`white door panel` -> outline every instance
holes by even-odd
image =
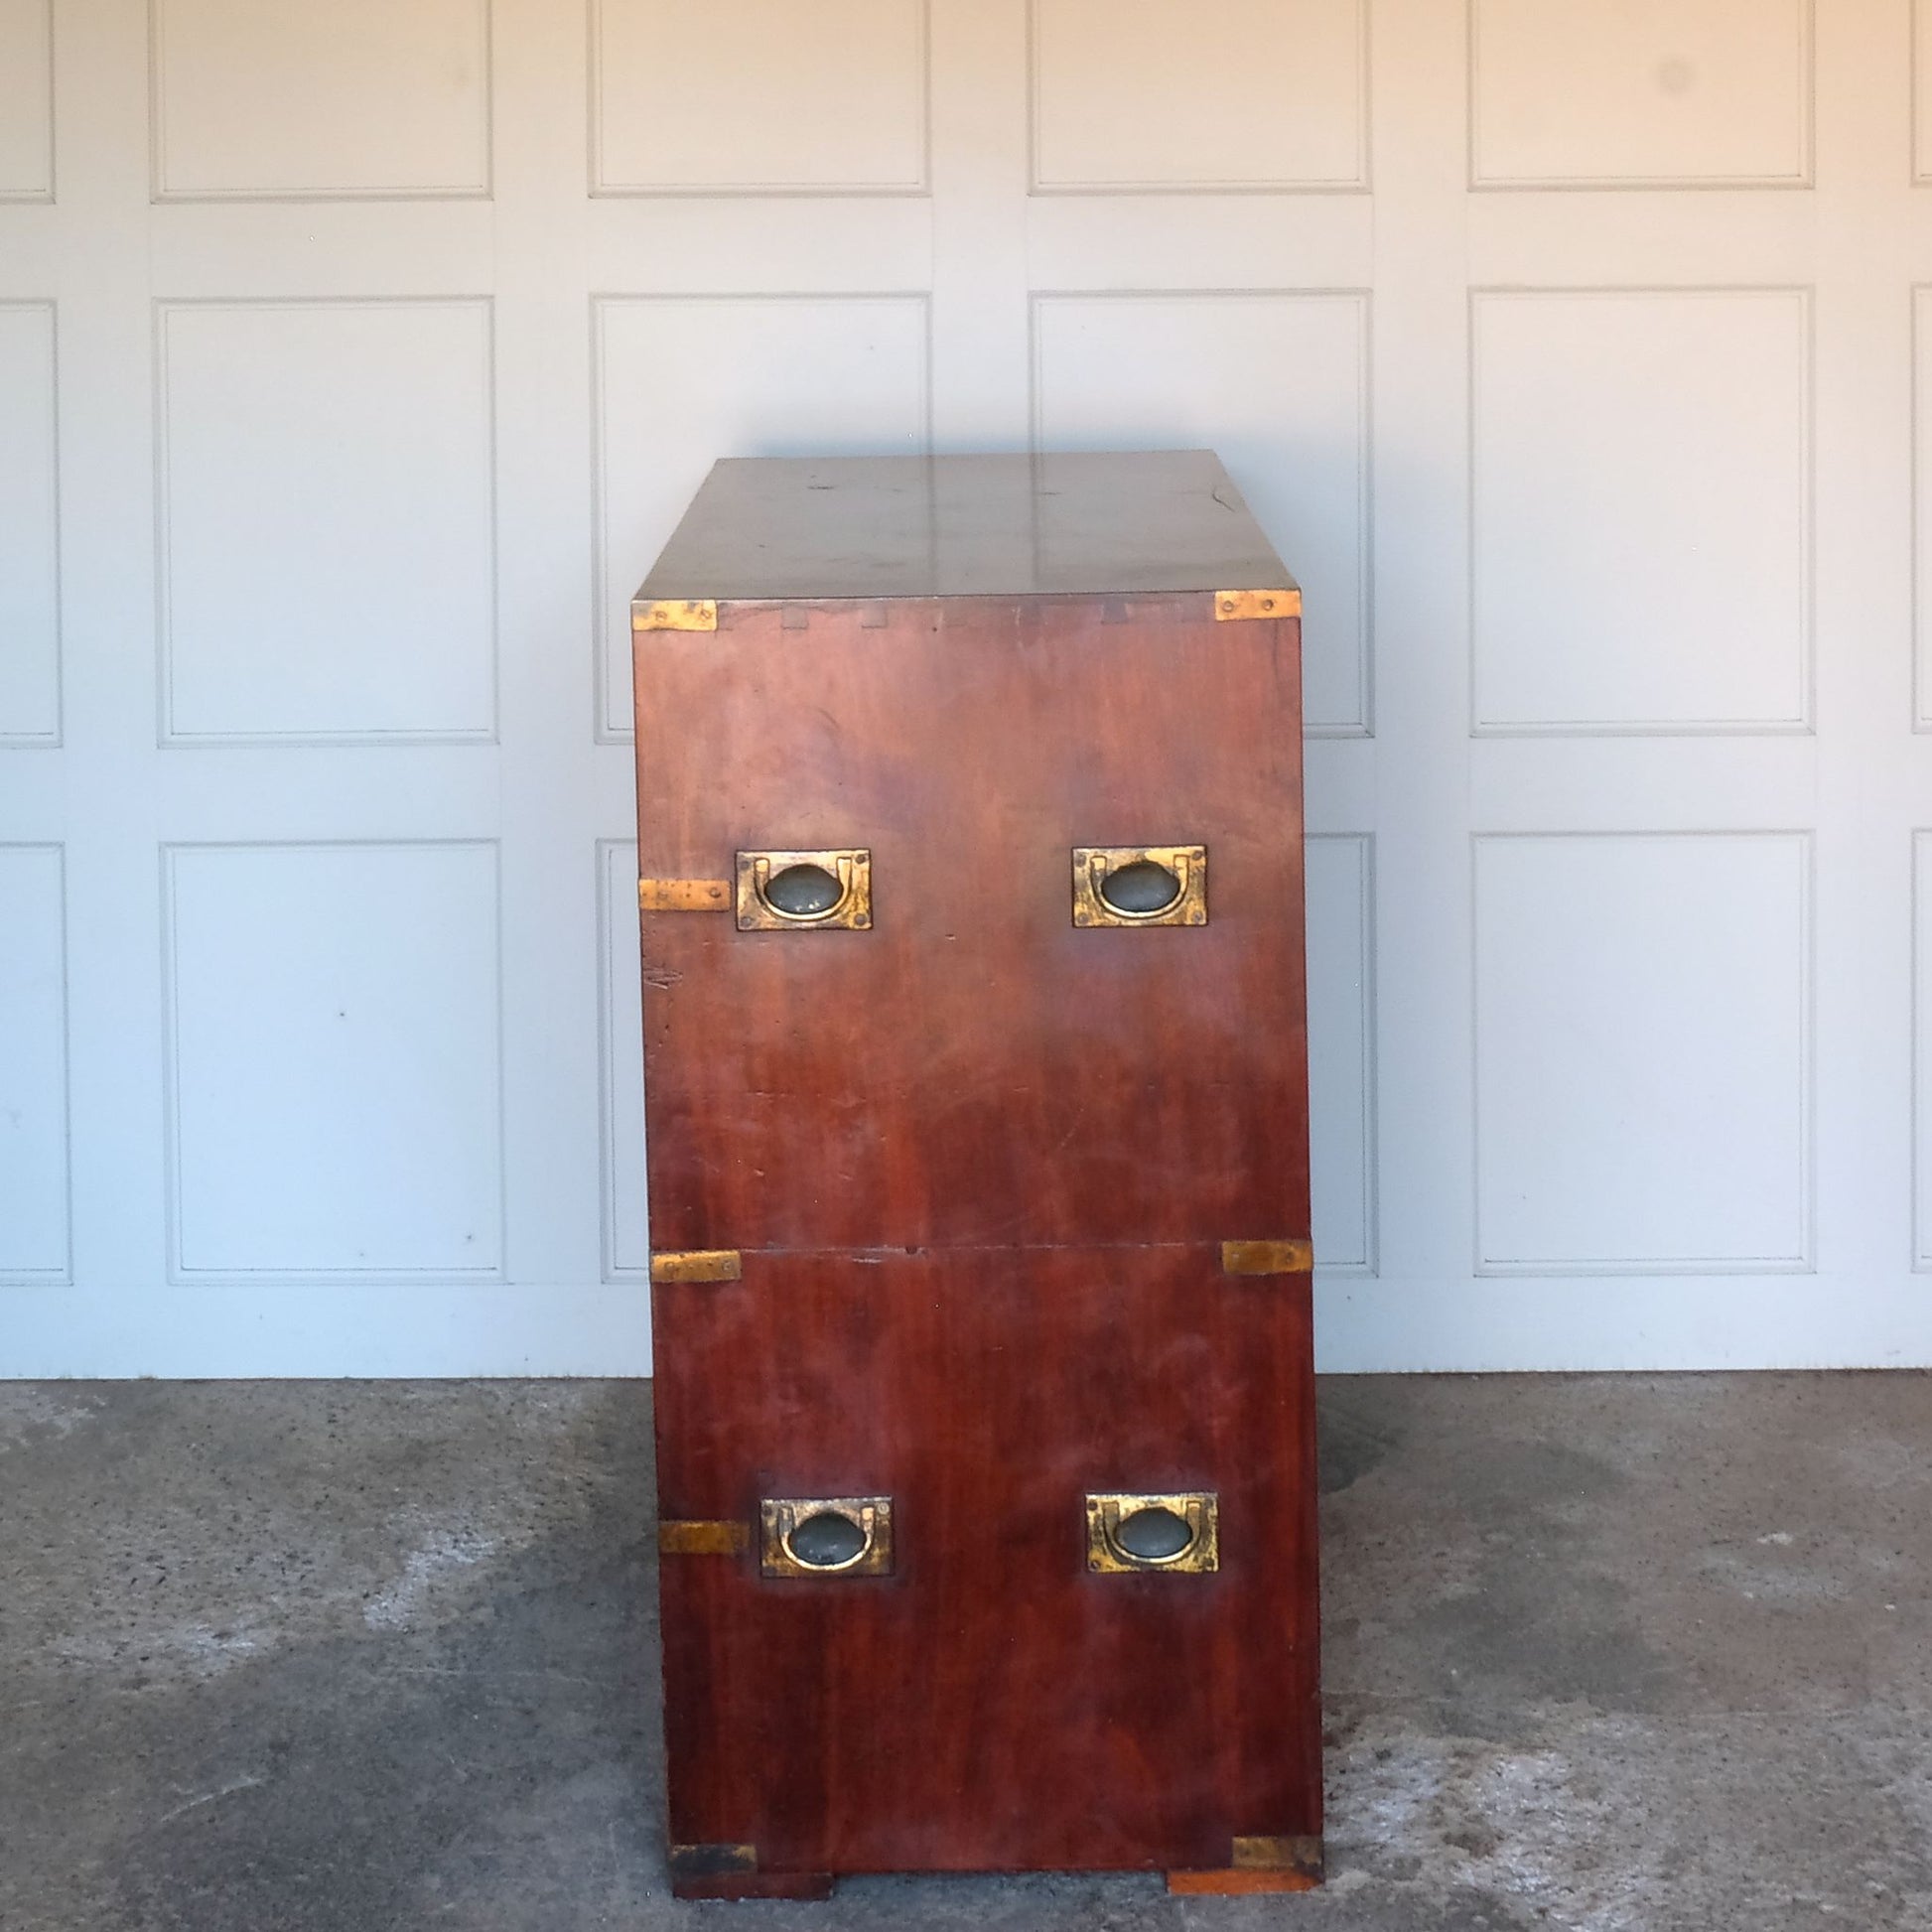
[[[52,103],[53,99],[53,0],[0,0],[0,200],[40,201],[53,193]]]
[[[1615,4],[1550,4],[1550,0],[1472,0],[1472,179],[1481,185],[1711,183],[1796,184],[1810,172],[1811,0],[1615,0]]]
[[[304,13],[273,0],[130,0],[54,17],[43,0],[0,2],[0,1373],[641,1373],[649,1337],[624,602],[709,463],[721,453],[1214,444],[1307,588],[1311,1052],[1319,1353],[1331,1369],[1932,1363],[1932,604],[1931,0],[361,0]]]
[[[0,746],[55,746],[61,736],[61,685],[58,493],[57,477],[55,311],[52,303],[0,303]]]
[[[1367,99],[1363,0],[1035,0],[1033,10],[1034,184],[1039,192],[1336,190],[1366,186]],[[1239,74],[1270,76],[1270,111],[1202,114],[1190,106],[1220,93]]]
[[[71,1265],[69,1220],[65,884],[62,848],[46,845],[0,845],[0,1283],[66,1283]]]
[[[153,0],[151,82],[156,199],[325,198],[487,194],[489,179],[489,28],[487,0],[334,0],[326,7],[289,6],[282,0]]]
[[[490,308],[483,301],[169,304],[157,313],[160,643],[164,742],[250,741],[293,743],[494,738],[496,724]]]
[[[927,185],[926,0],[822,0],[808,9],[784,0],[593,0],[594,185],[605,195],[671,193],[728,194],[918,193]],[[728,99],[743,111],[720,112]]]

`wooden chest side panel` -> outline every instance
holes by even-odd
[[[1105,1240],[1151,1242],[1309,1232],[1298,623],[1212,621],[1204,600],[977,601],[812,609],[794,629],[777,608],[725,609],[718,632],[649,632],[638,637],[639,871],[660,878],[727,878],[738,849],[867,846],[873,854],[874,928],[865,932],[739,932],[728,912],[647,913],[643,969],[652,1237],[659,1248],[818,1248]],[[1080,931],[1071,924],[1071,850],[1076,845],[1194,842],[1209,847],[1207,926]]]
[[[757,1845],[760,1870],[1225,1866],[1232,1838],[1315,1834],[1320,1828],[1311,1370],[1307,1277],[1227,1278],[1211,1250],[1179,1249],[899,1256],[748,1256],[742,1281],[655,1291],[660,1502],[665,1518],[755,1522],[760,1495],[891,1494],[895,1504],[896,1571],[886,1579],[762,1579],[755,1554],[663,1557],[662,1595],[673,1841]],[[1211,1576],[1095,1577],[1086,1569],[1082,1500],[1088,1489],[1205,1489],[1220,1497],[1220,1570]]]

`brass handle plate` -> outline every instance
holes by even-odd
[[[893,1504],[891,1496],[768,1498],[760,1500],[760,1573],[768,1578],[886,1576],[893,1571]]]
[[[871,853],[867,850],[772,850],[739,852],[736,856],[736,913],[738,930],[869,929],[872,924]]]
[[[1218,1498],[1215,1491],[1153,1493],[1127,1492],[1088,1493],[1085,1498],[1088,1571],[1105,1575],[1149,1573],[1203,1574],[1218,1571]]]
[[[1207,923],[1207,850],[1203,844],[1186,845],[1088,847],[1072,850],[1073,925],[1080,927],[1166,926],[1200,926]]]

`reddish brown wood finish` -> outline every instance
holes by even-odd
[[[1214,622],[1206,595],[1166,599],[967,600],[811,609],[807,628],[785,628],[780,607],[725,607],[716,631],[645,633],[636,653],[641,874],[725,879],[738,849],[867,846],[873,852],[873,930],[739,933],[729,912],[648,914],[643,937],[651,1237],[657,1248],[886,1248],[948,1244],[1193,1241],[1308,1233],[1298,622]],[[1206,843],[1211,916],[1205,928],[1076,929],[1071,922],[1071,849],[1081,844]]]
[[[1319,1788],[1308,1278],[1227,1278],[1213,1250],[1179,1247],[939,1252],[858,1262],[847,1256],[748,1256],[742,1282],[656,1290],[660,1507],[667,1518],[755,1520],[760,1495],[891,1494],[895,1504],[896,1573],[879,1579],[763,1579],[756,1557],[665,1557],[661,1573],[673,1842],[757,1845],[760,1868],[835,1869],[1227,1866],[1231,1838],[1318,1832]],[[1088,1489],[1196,1490],[1219,1490],[1221,1567],[1214,1575],[1095,1576],[1086,1569],[1083,1499]]]
[[[729,911],[645,913],[643,975],[652,1249],[741,1251],[743,1276],[653,1290],[661,1517],[749,1526],[743,1555],[665,1555],[661,1567],[673,1881],[680,1896],[818,1896],[831,1872],[906,1869],[1165,1867],[1180,1889],[1255,1889],[1288,1877],[1235,1866],[1235,1839],[1317,1839],[1321,1826],[1309,1278],[1224,1274],[1220,1242],[1309,1235],[1298,620],[1215,621],[1209,591],[1287,583],[1211,457],[723,467],[727,485],[688,517],[646,597],[719,599],[715,630],[642,630],[636,651],[640,875],[729,880],[738,850],[868,847],[873,857],[873,929],[740,933]],[[1076,929],[1070,856],[1076,845],[1205,844],[1210,917],[1202,928]],[[1217,1492],[1221,1568],[1212,1575],[1094,1576],[1085,1565],[1084,1495],[1090,1490]],[[896,1564],[885,1578],[761,1578],[755,1544],[761,1496],[891,1495]],[[1095,577],[1127,555],[1180,588],[1113,595]],[[1177,503],[1167,547],[1120,521]],[[862,586],[926,584],[943,594],[862,599]],[[769,577],[793,570],[807,600],[771,601]],[[742,554],[751,602],[712,576]]]

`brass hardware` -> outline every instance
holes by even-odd
[[[650,1259],[650,1280],[655,1285],[727,1282],[743,1279],[742,1252],[734,1250],[670,1252],[655,1254]]]
[[[1231,1865],[1237,1869],[1277,1870],[1295,1871],[1318,1882],[1324,1873],[1323,1840],[1318,1835],[1235,1837],[1232,1841]]]
[[[1083,927],[1118,926],[1198,926],[1207,923],[1207,849],[1203,844],[1168,846],[1123,846],[1072,850],[1073,924]],[[1156,868],[1173,876],[1176,888],[1172,897],[1143,911],[1113,902],[1106,896],[1106,881],[1132,867]]]
[[[1102,1575],[1154,1572],[1200,1574],[1218,1571],[1218,1498],[1214,1491],[1158,1493],[1089,1493],[1085,1498],[1088,1570]],[[1139,1554],[1130,1546],[1135,1539],[1130,1520],[1145,1512],[1160,1512],[1178,1521],[1187,1530],[1186,1540],[1171,1551]]]
[[[1312,1271],[1314,1260],[1311,1241],[1303,1239],[1278,1239],[1274,1240],[1232,1240],[1221,1243],[1221,1264],[1224,1272],[1231,1275],[1256,1276],[1307,1273]]]
[[[639,879],[638,884],[638,902],[641,910],[659,912],[730,910],[733,902],[732,883],[726,880]]]
[[[690,631],[711,631],[717,629],[717,603],[713,600],[636,602],[632,607],[632,632],[671,630]]]
[[[744,1522],[715,1520],[664,1520],[659,1523],[658,1542],[660,1555],[734,1556],[746,1553],[750,1546],[749,1528]]]
[[[1267,590],[1221,591],[1213,594],[1214,619],[1219,621],[1298,617],[1302,616],[1302,593],[1298,588]]]
[[[1319,1835],[1232,1838],[1229,1865],[1218,1869],[1168,1870],[1167,1891],[1179,1895],[1264,1895],[1311,1890],[1320,1885],[1324,1876],[1323,1842]]]
[[[669,1846],[668,1863],[672,1876],[683,1878],[717,1876],[758,1871],[758,1858],[756,1846],[748,1844],[721,1844],[677,1845]]]
[[[768,1577],[880,1576],[893,1570],[893,1502],[889,1496],[764,1499],[760,1501],[760,1572]]]
[[[871,856],[869,850],[770,850],[736,854],[736,910],[738,930],[866,929],[872,927]],[[768,897],[773,882],[792,870],[810,868],[826,875],[837,885],[837,897],[810,910],[789,911]]]

